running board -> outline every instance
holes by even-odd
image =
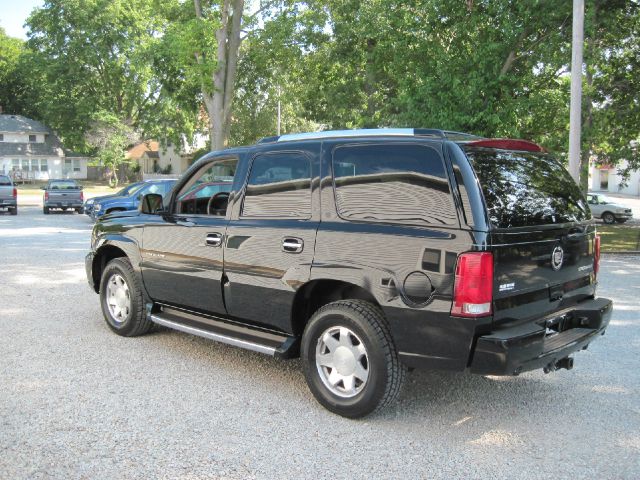
[[[221,319],[204,316],[167,307],[164,307],[162,311],[149,314],[150,320],[159,325],[234,346],[281,358],[290,358],[299,352],[298,338],[225,321]]]

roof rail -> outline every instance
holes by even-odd
[[[459,132],[438,129],[386,128],[380,128],[377,129],[331,130],[327,131],[309,132],[266,137],[259,140],[258,144],[295,141],[315,139],[334,138],[347,138],[367,136],[403,136],[407,137],[411,136],[428,137],[457,140],[469,140],[482,138],[475,135]]]

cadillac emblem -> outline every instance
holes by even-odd
[[[564,258],[564,252],[561,246],[559,245],[554,248],[551,257],[551,266],[554,271],[559,271],[562,266]]]

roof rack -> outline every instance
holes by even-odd
[[[402,136],[407,137],[414,136],[456,140],[469,140],[482,138],[475,135],[464,133],[437,129],[389,128],[380,128],[377,129],[334,130],[280,135],[262,138],[256,143],[260,144],[278,142],[283,142],[329,138],[347,138],[369,136]]]
[[[468,146],[500,149],[521,151],[542,152],[546,152],[546,150],[541,146],[526,140],[501,138],[491,139],[484,138],[463,143]]]

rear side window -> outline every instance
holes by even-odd
[[[259,155],[254,158],[246,188],[242,212],[242,216],[247,217],[304,218],[311,218],[311,160],[302,153],[292,152],[275,152]]]
[[[350,145],[337,147],[333,154],[333,166],[337,207],[341,217],[350,220],[398,223],[420,225],[457,225],[458,221],[456,211],[451,197],[448,179],[441,156],[434,148],[424,145],[403,143],[393,144]]]
[[[490,220],[494,226],[501,228],[562,223],[587,220],[591,217],[586,202],[579,188],[562,165],[550,155],[530,152],[521,152],[466,148],[465,151],[479,179],[485,199]]]

